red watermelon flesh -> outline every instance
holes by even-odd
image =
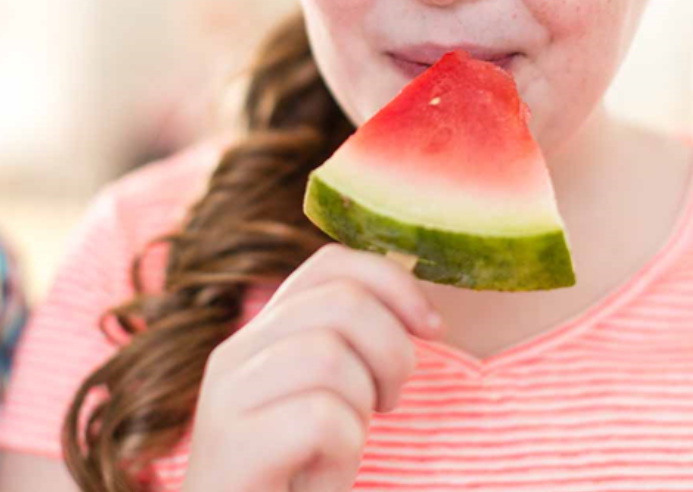
[[[350,142],[351,151],[369,153],[369,169],[386,173],[393,173],[413,179],[429,178],[468,188],[475,187],[487,193],[489,189],[522,195],[546,189],[546,170],[540,166],[528,166],[524,162],[541,159],[539,149],[528,129],[529,110],[519,97],[511,77],[507,72],[493,64],[475,62],[462,51],[443,57],[436,70],[429,70],[413,81],[388,107],[379,117],[366,123]],[[445,66],[454,64],[454,72],[444,72]],[[459,90],[461,83],[475,90]],[[420,165],[422,159],[426,166]]]
[[[512,75],[493,64],[473,59],[461,50],[444,55],[439,62],[415,79],[371,119],[365,123],[321,166],[311,173],[304,206],[307,216],[330,236],[353,247],[386,253],[389,249],[415,255],[419,258],[414,271],[421,279],[477,289],[514,290],[538,290],[573,285],[575,281],[565,228],[558,212],[549,173],[540,149],[528,128],[529,110],[520,98]]]

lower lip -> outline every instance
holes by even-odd
[[[511,54],[500,59],[490,61],[494,64],[508,72],[512,72],[513,67],[515,60],[520,56],[517,54]]]
[[[421,64],[405,60],[389,55],[390,60],[393,62],[397,69],[407,77],[412,79],[418,76],[424,72],[429,68],[429,65]]]
[[[409,61],[396,57],[392,55],[388,55],[388,57],[400,72],[407,77],[412,79],[420,75],[427,70],[430,66]],[[518,54],[513,54],[502,58],[489,61],[492,63],[508,72],[512,72],[514,63],[519,56]]]

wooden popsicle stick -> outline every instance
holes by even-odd
[[[390,258],[398,263],[411,272],[414,269],[418,261],[418,256],[391,250],[387,250],[386,257]]]

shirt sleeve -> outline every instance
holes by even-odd
[[[10,451],[31,453],[56,458],[61,458],[60,434],[63,420],[74,394],[87,375],[111,356],[117,348],[99,329],[99,320],[105,310],[123,301],[130,294],[129,269],[132,254],[127,245],[127,234],[119,219],[117,204],[113,187],[105,187],[93,200],[68,242],[67,253],[62,262],[49,293],[30,318],[19,343],[5,401],[0,409],[0,448]]]

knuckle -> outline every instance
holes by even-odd
[[[342,244],[335,242],[331,242],[326,244],[319,248],[319,249],[314,256],[316,259],[319,258],[331,257],[335,255],[341,254],[345,248]]]
[[[295,309],[294,303],[296,302],[290,298],[277,303],[270,309],[263,313],[263,316],[260,325],[263,326],[271,326],[278,323],[283,319],[289,319]],[[254,325],[256,332],[258,329],[258,324]]]
[[[275,336],[275,330],[268,328],[273,327],[280,326],[292,320],[301,319],[305,310],[311,306],[312,300],[308,298],[303,298],[297,296],[284,299],[277,303],[270,309],[264,312],[261,319],[254,319],[250,322],[253,323],[253,333],[244,327],[245,335],[254,337],[258,341],[265,344],[273,341]]]
[[[319,441],[332,432],[339,428],[339,417],[342,413],[342,403],[338,397],[327,391],[316,391],[307,401],[305,412],[308,422],[306,426],[308,437],[311,442]]]
[[[408,379],[415,371],[418,364],[418,356],[415,348],[413,343],[407,340],[406,347],[403,354],[404,358],[403,368],[404,372],[404,379]]]
[[[346,349],[345,345],[340,339],[338,335],[329,330],[320,330],[319,334],[315,337],[311,351],[312,360],[315,367],[315,376],[322,378],[332,376],[340,371],[344,362],[344,352]]]
[[[351,312],[352,311],[362,309],[371,301],[369,292],[358,283],[349,279],[341,279],[335,282],[333,294],[331,293],[333,301],[339,305],[344,309]]]
[[[214,348],[210,353],[207,360],[205,372],[205,375],[209,377],[216,377],[216,375],[222,372],[225,362],[228,358],[226,355],[226,343],[222,343]]]
[[[319,443],[328,440],[332,442],[337,441],[341,455],[354,458],[359,456],[366,439],[366,431],[360,421],[342,400],[329,391],[319,391],[309,398],[307,407],[308,421],[306,428],[306,438],[308,442],[308,446],[319,447]]]
[[[378,400],[378,395],[377,390],[373,381],[370,379],[366,386],[364,386],[364,406],[369,412],[373,411],[376,407]]]
[[[357,419],[350,417],[347,423],[343,424],[341,428],[342,434],[340,446],[348,458],[353,461],[360,461],[361,453],[366,442],[367,435],[364,427]]]
[[[375,409],[378,398],[378,394],[376,384],[372,375],[365,369],[361,373],[362,381],[359,387],[359,400],[361,408],[369,412]]]
[[[416,367],[416,355],[413,348],[408,344],[399,345],[391,342],[383,355],[383,360],[388,362],[384,365],[385,371],[384,378],[386,383],[397,387],[402,385],[409,377]]]
[[[201,388],[201,394],[200,398],[201,402],[205,402],[208,409],[212,411],[211,415],[217,417],[220,410],[227,415],[235,407],[233,395],[235,394],[236,379],[237,373],[236,368],[230,367],[226,356],[222,347],[217,347],[211,354],[207,361],[207,367],[204,373]]]
[[[221,347],[223,344],[215,347],[210,353],[207,359],[206,363],[205,374],[210,374],[215,371],[219,364],[219,359],[221,358],[220,353]]]

